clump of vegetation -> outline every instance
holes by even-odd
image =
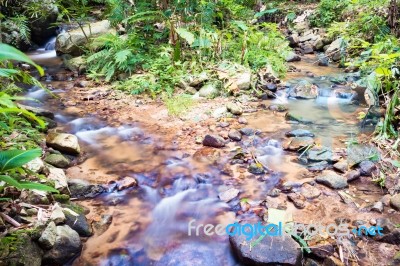
[[[169,114],[173,116],[178,116],[182,114],[190,109],[190,107],[194,105],[194,101],[191,95],[184,94],[180,94],[172,97],[168,97],[167,95],[164,95],[163,99],[166,106]]]
[[[340,19],[342,11],[348,7],[351,1],[347,0],[321,0],[316,11],[315,12],[310,18],[310,20],[311,26],[318,27],[324,27],[329,26],[332,22],[337,21]]]

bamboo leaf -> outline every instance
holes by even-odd
[[[59,193],[59,191],[52,187],[46,185],[33,182],[20,182],[20,188],[25,189],[34,190],[32,189],[43,191],[57,193]]]
[[[0,61],[11,60],[19,61],[27,63],[32,65],[36,67],[36,68],[39,72],[40,75],[44,75],[44,71],[40,66],[35,63],[26,55],[22,52],[15,48],[9,45],[2,43],[0,43]]]
[[[28,151],[20,150],[9,150],[0,152],[0,172],[4,172],[8,170],[20,167],[38,157],[42,155],[42,150],[40,149],[34,149],[30,150],[26,150]]]
[[[20,183],[18,181],[11,177],[6,175],[0,175],[0,181],[3,181],[12,186],[17,187],[15,188],[21,189]]]

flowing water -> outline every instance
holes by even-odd
[[[245,139],[241,144],[244,148],[253,147],[259,157],[274,171],[264,178],[251,177],[245,179],[238,177],[244,168],[237,165],[233,178],[221,173],[221,169],[229,162],[229,158],[221,158],[214,164],[198,160],[178,150],[164,148],[161,136],[157,136],[157,132],[147,132],[138,124],[130,123],[120,126],[114,126],[100,120],[96,115],[81,117],[79,110],[65,107],[60,100],[49,96],[45,91],[37,88],[31,88],[27,95],[42,102],[37,105],[53,111],[59,125],[58,129],[76,134],[80,140],[87,159],[82,163],[67,170],[69,178],[80,179],[103,184],[126,176],[135,177],[140,185],[136,188],[105,193],[94,199],[81,202],[92,211],[87,216],[96,221],[100,221],[103,215],[112,215],[112,224],[103,234],[96,234],[85,242],[81,256],[74,261],[72,265],[191,265],[199,261],[206,265],[240,265],[230,250],[228,238],[224,236],[188,236],[188,221],[195,219],[197,224],[228,224],[241,219],[258,221],[262,209],[259,204],[270,190],[288,180],[298,180],[305,167],[293,161],[293,155],[283,151],[284,132],[291,129],[304,128],[313,131],[321,142],[327,146],[344,147],[343,143],[337,140],[355,137],[360,133],[358,123],[354,117],[359,107],[351,104],[351,99],[347,97],[339,98],[332,91],[331,84],[326,77],[344,75],[336,68],[330,67],[324,68],[316,67],[310,62],[313,58],[307,58],[296,67],[307,68],[315,74],[317,78],[307,78],[297,73],[288,74],[287,84],[297,83],[300,79],[308,79],[324,88],[316,100],[303,100],[287,99],[283,91],[276,100],[267,100],[265,104],[286,103],[290,111],[313,121],[313,125],[291,124],[286,123],[283,116],[269,111],[259,111],[248,116],[249,127],[261,130],[264,134],[260,137]],[[44,83],[53,89],[53,93],[64,99],[68,99],[68,90],[72,81],[54,81],[51,76],[64,71],[61,67],[61,60],[57,58],[54,50],[40,49],[29,56],[38,63],[46,67],[48,75]],[[314,219],[323,211],[322,217],[333,217],[353,214],[351,209],[334,212],[338,206],[329,197],[335,198],[329,189],[317,209],[302,212],[295,209],[291,210],[297,219],[307,222]],[[249,211],[242,211],[237,198],[227,203],[220,200],[217,195],[231,186],[241,190],[240,198],[248,198]]]

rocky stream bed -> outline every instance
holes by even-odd
[[[266,92],[258,97],[246,92],[234,97],[207,99],[208,94],[213,88],[202,89],[195,95],[196,103],[188,112],[177,117],[169,116],[164,103],[144,96],[131,96],[94,82],[63,69],[61,60],[51,51],[41,51],[30,54],[33,59],[47,68],[47,79],[43,83],[58,97],[53,97],[40,88],[31,88],[26,96],[38,99],[41,103],[25,102],[35,112],[47,117],[54,124],[46,139],[46,156],[30,165],[30,169],[46,174],[65,195],[57,198],[55,203],[48,207],[48,196],[29,191],[19,197],[27,202],[17,220],[22,224],[40,223],[39,231],[26,238],[26,242],[13,251],[8,252],[8,259],[20,265],[272,265],[398,265],[400,261],[399,251],[400,235],[400,199],[398,177],[386,177],[389,190],[380,188],[370,177],[378,168],[379,152],[370,142],[373,126],[378,118],[370,117],[362,128],[356,114],[365,108],[357,91],[350,85],[358,79],[357,73],[345,73],[335,66],[322,66],[314,55],[297,55],[285,80],[281,81],[264,76]],[[351,229],[366,225],[383,227],[384,237],[353,236],[342,238],[319,235],[307,240],[311,253],[305,252],[297,241],[290,237],[262,239],[253,249],[243,236],[188,236],[188,221],[195,219],[198,224],[227,224],[236,222],[271,222],[273,210],[285,210],[289,221],[306,224],[317,223],[328,224],[346,222]],[[313,39],[303,36],[300,41],[306,45]]]

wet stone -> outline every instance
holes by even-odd
[[[234,103],[228,103],[226,106],[227,110],[233,114],[234,115],[241,115],[243,113],[243,109],[238,105]]]
[[[75,216],[76,213],[71,212],[69,209],[64,210],[64,212],[66,219],[65,224],[69,225],[72,229],[76,231],[80,236],[84,237],[88,237],[92,235],[93,234],[92,229],[83,213],[78,214],[78,216]]]
[[[214,135],[206,135],[202,142],[204,146],[207,146],[216,148],[220,148],[225,146],[225,141],[222,137]]]
[[[312,163],[307,166],[307,169],[310,171],[316,172],[318,171],[322,171],[328,168],[329,167],[329,163],[326,161],[322,161],[320,162]]]
[[[319,162],[322,161],[333,162],[333,155],[332,151],[328,148],[324,147],[320,148],[313,148],[308,151],[308,153],[307,158],[311,161]]]
[[[251,242],[256,239],[246,240],[246,236],[242,234],[242,235],[229,236],[230,243],[233,250],[241,262],[245,265],[255,265],[259,266],[278,265],[300,265],[302,252],[299,244],[289,236],[264,237],[257,245],[250,247]]]
[[[248,168],[248,172],[249,172],[255,175],[260,175],[265,174],[265,171],[263,166],[259,164],[255,163],[251,163]]]
[[[289,193],[287,196],[290,202],[291,201],[294,205],[295,207],[299,209],[303,209],[305,206],[305,197],[302,195],[298,193]]]
[[[256,134],[256,130],[249,128],[242,128],[241,130],[240,128],[240,133],[243,135],[247,136],[251,136],[255,134]]]
[[[238,123],[241,124],[248,124],[248,122],[246,118],[242,117],[241,116],[238,120]]]
[[[379,201],[375,203],[371,209],[371,211],[376,211],[374,212],[382,213],[384,209],[384,206],[382,202]]]
[[[295,138],[291,138],[285,146],[286,149],[289,150],[296,151],[302,148],[303,148],[314,145],[314,139],[310,137],[293,137]]]
[[[242,138],[242,136],[240,132],[236,130],[233,129],[229,131],[228,136],[231,140],[236,141],[240,141]]]
[[[238,189],[234,188],[231,188],[227,190],[220,193],[219,196],[220,199],[225,202],[228,202],[232,200],[237,197],[240,192]]]
[[[277,197],[279,196],[281,192],[280,189],[274,188],[273,188],[267,195],[271,197]]]
[[[371,176],[373,172],[377,169],[375,164],[372,162],[368,160],[369,161],[362,161],[359,165],[361,175],[370,176]]]
[[[355,180],[359,178],[360,178],[361,175],[359,170],[352,170],[348,172],[345,175],[346,178],[348,182],[354,181]]]
[[[321,191],[317,188],[308,184],[304,184],[301,189],[301,194],[307,199],[313,199],[317,198],[321,195]]]
[[[307,130],[299,129],[295,129],[297,130],[293,130],[285,133],[286,136],[289,137],[314,137],[315,135],[309,131]]]
[[[348,165],[346,160],[341,160],[343,161],[340,161],[334,164],[333,167],[336,170],[342,173],[345,173],[348,169]]]
[[[400,211],[400,192],[399,194],[395,194],[395,195],[391,197],[390,202],[391,207],[398,211]]]
[[[328,170],[326,171],[325,171],[320,175],[319,175],[316,179],[317,182],[327,186],[334,189],[340,189],[344,188],[348,186],[346,178],[335,173],[335,172]]]

